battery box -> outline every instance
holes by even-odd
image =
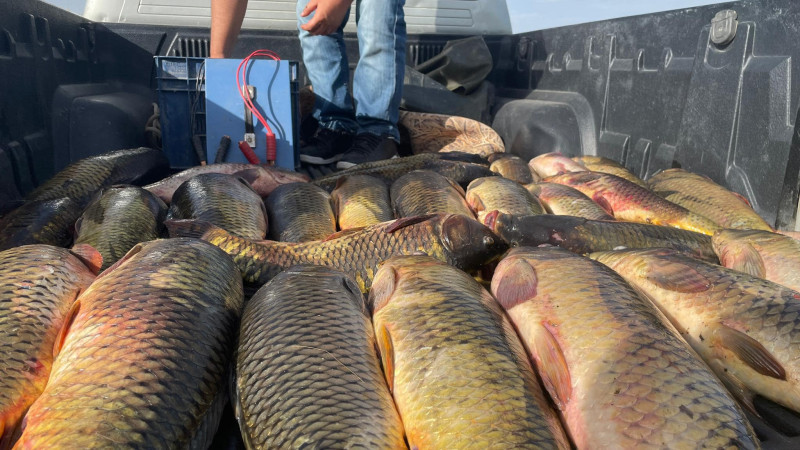
[[[256,155],[262,163],[266,163],[266,130],[255,115],[247,115],[242,97],[238,92],[236,75],[241,59],[207,59],[205,65],[206,137],[207,162],[214,162],[223,136],[229,136],[231,140],[224,162],[248,162],[239,147],[239,142],[246,140],[246,119],[252,120],[254,139],[252,146]],[[276,137],[277,145],[276,165],[293,171],[300,164],[297,152],[299,115],[297,104],[298,90],[297,70],[299,65],[296,61],[259,59],[251,59],[247,66],[246,80],[254,104],[260,113],[267,121]]]

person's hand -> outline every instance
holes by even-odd
[[[310,0],[302,12],[300,17],[306,17],[316,10],[314,17],[307,23],[301,26],[303,30],[307,31],[312,35],[327,35],[336,31],[342,23],[344,19],[352,0]]]

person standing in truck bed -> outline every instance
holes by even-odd
[[[303,61],[309,76],[316,98],[313,115],[319,123],[319,128],[300,151],[300,160],[306,163],[323,165],[336,162],[339,169],[347,168],[357,164],[391,158],[397,156],[398,130],[397,126],[399,105],[402,93],[405,60],[406,28],[403,9],[405,0],[356,0],[356,18],[360,57],[354,76],[352,97],[348,90],[349,71],[343,34],[353,0],[298,0],[297,5],[299,36],[303,53]],[[211,0],[211,58],[224,58],[229,56],[238,36],[247,6],[247,0]]]

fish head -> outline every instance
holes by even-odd
[[[495,259],[508,249],[508,244],[490,229],[474,219],[461,215],[446,215],[441,223],[441,232],[442,242],[449,262],[463,270],[470,270]]]
[[[493,212],[486,216],[485,222],[492,230],[513,247],[518,247],[523,240],[526,245],[534,246],[549,245],[557,246],[565,240],[565,231],[580,220],[572,220],[567,216],[544,215],[528,216],[517,216]]]
[[[586,167],[579,163],[559,153],[547,153],[535,157],[529,161],[529,167],[538,175],[543,178],[566,173],[586,171]]]

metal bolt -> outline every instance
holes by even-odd
[[[737,19],[738,15],[735,10],[722,10],[715,15],[711,22],[711,28],[710,37],[712,42],[719,46],[726,45],[734,39],[737,31],[738,23]]]

